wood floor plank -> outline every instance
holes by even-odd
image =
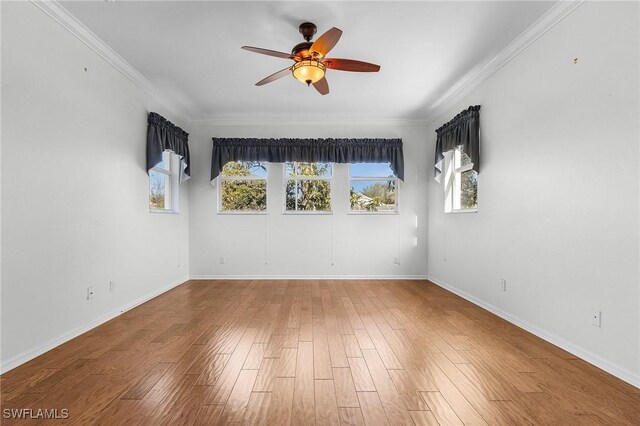
[[[268,358],[279,358],[281,355],[284,348],[285,336],[284,334],[272,334],[269,338],[264,351],[263,357]]]
[[[363,417],[360,408],[349,408],[341,407],[343,408],[338,408],[340,424],[342,426],[365,426],[364,418]]]
[[[313,361],[313,342],[301,341],[299,345],[297,356],[296,374],[294,388],[293,412],[292,417],[292,424],[299,425],[313,424],[315,421],[315,391]]]
[[[362,353],[355,334],[351,335],[342,335],[343,344],[344,344],[345,353],[348,358],[358,357],[362,357]]]
[[[384,409],[377,393],[378,392],[359,392],[357,393],[364,421],[367,426],[376,426],[389,425]]]
[[[313,330],[312,309],[312,304],[310,296],[303,296],[302,299],[300,317],[300,322],[299,333],[298,337],[300,342],[305,341],[312,341]]]
[[[214,385],[217,381],[221,375],[225,367],[231,356],[230,354],[215,354],[209,361],[209,363],[205,366],[196,383],[199,385]]]
[[[299,328],[287,328],[285,332],[285,336],[283,342],[283,348],[296,348],[298,347],[299,337]]]
[[[364,329],[364,324],[362,323],[360,318],[351,299],[348,297],[341,297],[342,304],[347,316],[348,317],[352,327],[354,330],[359,329]]]
[[[157,363],[132,387],[120,398],[123,399],[142,399],[155,385],[169,369],[172,365],[172,363]]]
[[[243,425],[265,425],[267,421],[270,406],[271,402],[272,392],[252,392],[245,414]]]
[[[440,424],[434,415],[431,411],[410,411],[410,414],[416,426],[440,426]]]
[[[333,373],[337,404],[338,407],[359,407],[359,405],[353,380],[350,368],[333,368]]]
[[[368,368],[366,362],[364,358],[349,358],[348,361],[350,366],[350,370],[354,383],[355,388],[357,392],[375,392],[376,388],[372,379]]]
[[[333,380],[315,380],[315,422],[316,426],[322,426],[327,425],[332,426],[336,426],[340,423]]]
[[[277,365],[279,362],[279,358],[263,358],[259,372],[256,381],[254,385],[253,391],[260,392],[271,392],[273,388],[277,374]]]
[[[441,426],[463,426],[463,424],[445,398],[438,392],[421,392],[422,395],[430,410]]]
[[[332,370],[330,352],[325,326],[323,320],[314,320],[313,325],[313,336],[314,358],[314,379],[332,379]]]
[[[511,400],[518,391],[515,387],[511,386],[509,382],[498,376],[498,374],[488,370],[481,370],[481,367],[469,364],[456,364],[457,369],[461,371],[471,383],[485,395],[490,400]]]
[[[257,376],[258,370],[242,370],[237,379],[219,421],[219,424],[226,425],[233,425],[242,424],[244,419],[245,411],[252,393],[253,386]]]
[[[262,362],[262,359],[264,355],[266,347],[266,343],[254,343],[251,348],[251,349],[243,366],[242,369],[254,369],[259,370]]]
[[[414,424],[535,425],[637,425],[640,417],[640,390],[429,282],[408,280],[210,280],[188,282],[0,376],[1,408],[69,408],[72,424],[113,425],[316,424],[381,425]],[[2,424],[15,424],[14,420],[2,418]]]
[[[300,325],[301,316],[302,308],[302,296],[295,296],[293,299],[290,311],[287,320],[287,329],[299,329]]]
[[[412,425],[413,422],[407,411],[403,402],[385,367],[381,357],[376,350],[363,350],[363,355],[381,401],[388,419],[393,425]]]
[[[5,401],[11,400],[22,393],[33,393],[33,388],[40,382],[57,373],[60,369],[49,368],[36,369],[32,370],[20,369],[20,373],[11,376],[7,372],[8,378],[3,378],[2,386],[0,386],[0,391],[2,400]],[[16,370],[12,370],[12,372],[16,372]]]
[[[193,386],[196,386],[197,376],[193,375],[176,375],[168,373],[161,378],[145,396],[141,399],[136,407],[137,415],[147,419],[158,407],[162,406],[161,409],[168,409],[167,404],[173,400],[175,393],[179,390],[185,390],[193,379]]]
[[[429,354],[436,362],[437,367],[433,367],[433,371],[434,375],[438,375],[437,371],[441,371],[445,374],[435,383],[440,392],[454,409],[456,413],[464,423],[486,425],[487,423],[482,414],[496,423],[500,420],[500,413],[490,404],[488,399],[458,370],[456,366],[446,355],[442,354]]]
[[[197,415],[195,420],[193,424],[195,426],[208,426],[217,424],[220,417],[221,416],[225,406],[221,404],[216,404],[212,405],[203,405]]]
[[[354,332],[360,349],[375,349],[375,346],[368,333],[365,329],[354,329]]]
[[[290,377],[294,378],[296,374],[297,349],[293,348],[284,348],[281,356],[278,360],[275,367],[276,371],[276,377]]]
[[[388,370],[388,373],[402,399],[406,409],[410,411],[418,411],[429,410],[422,398],[414,380],[405,370]]]
[[[95,425],[106,426],[110,426],[114,424],[130,424],[134,425],[144,423],[145,418],[137,415],[139,409],[138,405],[141,401],[131,399],[125,400],[119,399],[114,401],[107,407],[98,414],[94,422]]]
[[[509,400],[491,400],[492,405],[496,406],[501,413],[503,413],[508,422],[507,424],[519,424],[535,426],[539,424],[545,424],[543,423],[539,423],[537,418],[529,414],[519,403]]]
[[[387,369],[402,369],[404,368],[391,347],[371,317],[367,315],[368,316],[363,317],[363,322],[365,325],[366,330],[374,345],[377,352]]]
[[[201,411],[203,404],[205,394],[205,390],[203,386],[194,385],[186,396],[173,406],[165,423],[169,425],[190,425],[199,422],[198,415]]]
[[[171,390],[151,414],[147,419],[147,423],[152,424],[170,424],[173,415],[176,411],[180,411],[180,407],[188,397],[191,390],[195,384],[197,376],[193,375],[183,375],[175,388]]]
[[[294,390],[294,378],[276,378],[275,381],[266,422],[265,424],[274,425],[287,425],[291,424],[292,412],[292,406]]]
[[[255,329],[247,329],[243,335],[235,350],[227,362],[220,376],[216,382],[211,388],[211,390],[207,396],[206,402],[211,404],[220,403],[226,403],[232,390],[236,380],[241,371],[245,361],[251,349],[257,330]]]
[[[327,339],[329,348],[331,363],[332,367],[348,367],[347,358],[341,334],[336,317],[332,315],[325,317],[325,324],[327,332]]]

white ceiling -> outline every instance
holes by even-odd
[[[127,1],[88,2],[64,1],[63,6],[162,91],[167,98],[192,120],[239,118],[257,118],[418,119],[425,118],[426,111],[462,78],[485,64],[550,8],[555,2],[527,1],[409,2],[283,2]],[[297,26],[307,20],[318,25],[318,35],[333,26],[343,29],[342,38],[328,56],[364,60],[382,65],[379,73],[352,73],[329,70],[327,74],[331,93],[325,97],[290,76],[261,87],[253,84],[266,76],[287,66],[289,61],[240,50],[243,44],[287,52],[302,39]]]

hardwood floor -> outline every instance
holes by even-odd
[[[426,281],[191,281],[1,376],[2,410],[8,409],[68,409],[67,420],[29,420],[33,424],[174,425],[254,424],[259,425],[541,425],[640,425],[640,389],[633,387],[440,288]],[[27,423],[2,418],[1,424]]]

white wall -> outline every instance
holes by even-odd
[[[310,125],[275,124],[269,125],[221,126],[192,126],[191,145],[194,174],[191,181],[190,240],[191,277],[413,277],[426,276],[426,170],[422,162],[427,154],[424,139],[425,127],[408,125]],[[299,215],[283,214],[283,185],[282,166],[271,167],[268,180],[268,215],[233,215],[217,213],[217,192],[209,183],[212,136],[221,137],[371,137],[402,138],[404,143],[405,165],[405,182],[399,185],[399,215],[355,215],[347,213],[349,202],[348,165],[334,165],[333,215]],[[225,257],[226,264],[219,264],[219,257]],[[394,264],[394,257],[399,257],[400,265]]]
[[[151,214],[148,209],[148,180],[145,169],[146,118],[149,110],[157,111],[171,119],[175,118],[146,96],[138,87],[31,3],[2,2],[2,275],[1,360],[4,371],[115,314],[123,308],[188,278],[188,188],[183,183],[179,215]],[[87,286],[95,286],[95,300],[86,300]],[[116,292],[109,293],[109,281],[116,281]]]
[[[444,214],[442,187],[429,177],[428,270],[430,278],[512,319],[619,376],[640,386],[639,191],[639,42],[638,3],[587,2],[449,110],[429,130],[429,155],[435,144],[435,128],[469,105],[481,104],[481,172],[479,178],[479,208],[477,214]],[[591,326],[591,308],[602,310],[602,328]],[[507,293],[499,292],[499,279],[507,279]]]

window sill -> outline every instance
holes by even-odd
[[[218,211],[217,214],[220,215],[229,215],[233,216],[234,215],[256,215],[260,216],[261,215],[266,215],[269,213],[266,211]]]
[[[178,213],[180,212],[167,209],[168,210],[154,209],[150,209],[149,212],[155,214],[180,214]]]
[[[392,216],[399,215],[399,211],[348,211],[347,214],[350,215],[369,215],[388,216]]]
[[[444,213],[447,214],[463,214],[472,213],[476,213],[479,211],[476,209],[467,209],[463,210],[457,210],[446,212]]]
[[[309,215],[333,215],[333,211],[286,211],[282,213],[284,214],[282,215],[298,215],[302,216]]]

